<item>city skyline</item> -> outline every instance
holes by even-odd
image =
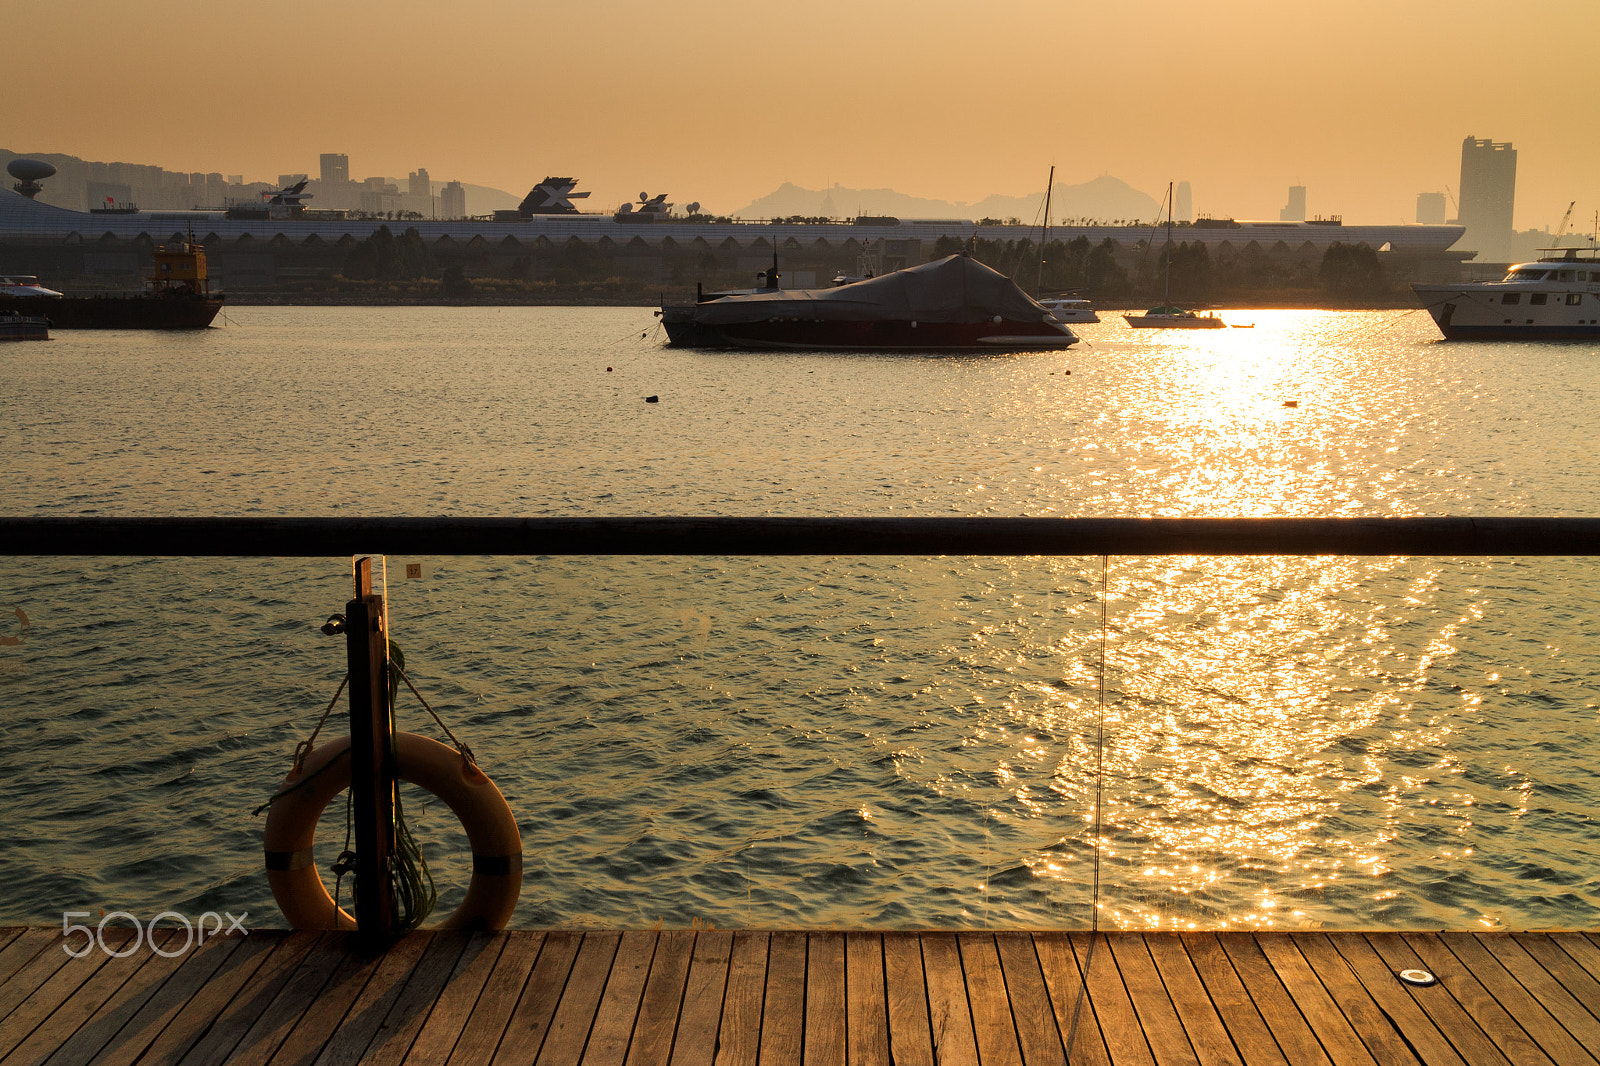
[[[694,2],[667,15],[627,0],[581,9],[538,10],[483,0],[451,9],[399,0],[376,12],[347,4],[319,12],[316,25],[262,34],[259,9],[223,1],[192,22],[175,21],[166,5],[87,3],[28,9],[29,44],[13,62],[12,82],[28,87],[30,106],[12,114],[9,147],[274,179],[284,172],[316,173],[321,152],[348,153],[354,172],[402,177],[422,166],[437,177],[523,193],[548,173],[579,174],[601,210],[648,192],[731,212],[788,181],[815,189],[839,183],[959,202],[1040,190],[1052,161],[1063,184],[1111,174],[1154,196],[1171,180],[1190,181],[1197,214],[1276,219],[1291,185],[1308,187],[1306,212],[1380,224],[1413,220],[1418,194],[1458,190],[1460,139],[1469,135],[1515,144],[1519,153],[1515,228],[1553,227],[1575,199],[1574,231],[1588,231],[1600,199],[1599,159],[1580,119],[1561,108],[1535,108],[1513,86],[1531,56],[1548,54],[1548,35],[1477,1],[1441,9],[1368,2],[1289,9],[1248,0],[1212,5],[1198,26],[1186,6],[1163,0],[1092,12],[1021,1],[981,15],[947,2],[785,10]],[[1600,27],[1600,7],[1579,8],[1562,31],[1581,40]]]

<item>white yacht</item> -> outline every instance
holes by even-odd
[[[1514,264],[1502,280],[1437,284],[1412,284],[1412,288],[1447,339],[1600,339],[1600,248],[1591,243],[1590,248],[1540,249],[1548,254],[1535,262]]]
[[[1053,314],[1058,322],[1069,323],[1096,323],[1100,321],[1090,301],[1082,298],[1049,296],[1040,298],[1038,302]]]

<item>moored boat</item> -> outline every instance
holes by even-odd
[[[1058,322],[1069,323],[1084,322],[1097,324],[1100,320],[1090,300],[1079,297],[1065,296],[1044,296],[1039,299],[1040,304],[1054,316]]]
[[[664,305],[658,313],[672,345],[690,347],[817,350],[909,350],[913,351],[1065,349],[1079,338],[1005,276],[966,255],[957,255],[826,289],[781,290],[775,270],[765,276],[767,288],[753,292],[720,295],[688,305]]]
[[[31,275],[0,276],[0,311],[47,319],[57,329],[199,329],[208,327],[220,312],[225,297],[210,292],[204,246],[191,238],[157,246],[147,289],[140,293],[68,296],[42,285]]]
[[[1173,213],[1173,184],[1169,183],[1167,210],[1164,287],[1162,305],[1149,309],[1141,315],[1123,315],[1124,319],[1131,328],[1169,328],[1192,329],[1221,328],[1227,324],[1220,318],[1211,314],[1203,315],[1173,306],[1170,297]]]
[[[1521,340],[1530,339],[1575,340],[1600,338],[1600,248],[1592,244],[1589,248],[1540,249],[1550,254],[1534,262],[1513,264],[1501,280],[1439,284],[1413,283],[1412,288],[1447,340]]]
[[[0,341],[27,340],[49,340],[49,321],[43,317],[27,316],[0,310]]]

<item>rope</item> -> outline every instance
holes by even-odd
[[[1102,819],[1105,682],[1108,616],[1107,574],[1109,557],[1103,554],[1100,598],[1099,671],[1096,747],[1095,795],[1092,832],[1094,849],[1091,912],[1091,941],[1084,961],[1079,992],[1076,998],[1065,1044],[1069,1062],[1084,1005],[1088,994],[1088,982],[1098,941],[1098,921],[1100,890],[1100,856]]]
[[[450,740],[458,752],[469,763],[475,766],[476,760],[469,746],[455,735],[428,703],[411,681],[401,666],[391,662],[391,666],[401,679],[422,704]]]

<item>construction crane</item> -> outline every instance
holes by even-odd
[[[1569,205],[1562,219],[1555,232],[1552,242],[1552,247],[1558,246],[1567,229],[1572,217],[1576,202],[1572,201]]]

